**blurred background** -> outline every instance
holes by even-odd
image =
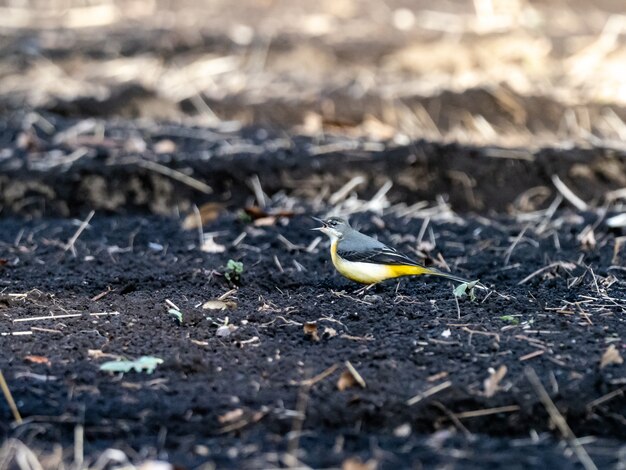
[[[32,108],[74,117],[89,116],[143,118],[208,125],[228,121],[259,125],[309,135],[339,133],[405,144],[418,137],[443,142],[510,147],[571,146],[602,146],[623,149],[626,132],[626,6],[622,0],[459,0],[455,1],[397,0],[204,0],[5,0],[0,6],[0,109],[4,112]]]

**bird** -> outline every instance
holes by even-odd
[[[336,270],[342,275],[350,280],[371,286],[388,279],[416,275],[428,275],[439,276],[463,284],[471,283],[470,281],[454,275],[431,268],[426,267],[416,261],[379,241],[352,228],[346,220],[338,217],[331,217],[325,220],[312,217],[323,225],[312,229],[320,231],[329,237],[331,241],[330,249],[331,259]]]

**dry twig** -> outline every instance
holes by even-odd
[[[561,433],[566,440],[568,444],[586,470],[597,470],[596,466],[585,449],[575,436],[565,419],[556,406],[550,397],[533,368],[527,367],[525,370],[525,374],[549,415],[551,420]]]
[[[0,387],[11,410],[14,418],[17,423],[20,424],[23,422],[20,414],[12,395],[3,375],[2,371],[0,369]]]
[[[74,248],[75,243],[85,229],[94,215],[96,211],[92,210],[84,221],[82,222],[77,230],[64,247],[64,251],[71,250],[73,256],[76,256],[75,246]]]

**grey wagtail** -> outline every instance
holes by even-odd
[[[337,217],[332,217],[326,220],[313,218],[324,225],[313,229],[318,230],[327,235],[331,240],[330,254],[333,264],[339,273],[350,280],[365,284],[375,284],[388,279],[414,275],[431,275],[440,276],[461,283],[468,283],[468,280],[431,268],[425,267],[405,255],[375,239],[352,228],[347,221]]]

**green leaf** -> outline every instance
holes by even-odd
[[[468,283],[464,283],[460,284],[455,288],[453,293],[455,297],[462,298],[466,295],[466,291],[468,287]]]
[[[234,261],[236,260],[229,259],[226,266],[226,270],[224,274],[227,280],[232,283],[239,283],[242,274],[244,269],[244,266],[242,262]]]
[[[243,211],[239,211],[238,214],[237,214],[240,221],[246,224],[252,223],[253,221],[252,217],[244,211],[242,210]]]
[[[476,285],[478,284],[479,280],[468,282],[460,284],[454,289],[453,293],[455,297],[462,298],[466,295],[468,295],[471,301],[477,300],[474,291]]]
[[[519,319],[511,315],[504,315],[499,317],[501,320],[515,325],[519,324]]]
[[[182,325],[183,321],[183,314],[179,310],[172,308],[168,310],[168,312],[169,314],[175,317],[179,324],[180,325]]]
[[[230,259],[227,263],[227,270],[232,272],[236,274],[242,274],[243,272],[243,263]]]
[[[100,365],[100,370],[110,372],[120,372],[125,373],[134,370],[137,372],[145,371],[146,373],[151,374],[159,364],[163,363],[163,360],[159,358],[150,356],[143,356],[138,359],[133,361],[124,360],[118,361],[109,361]]]

